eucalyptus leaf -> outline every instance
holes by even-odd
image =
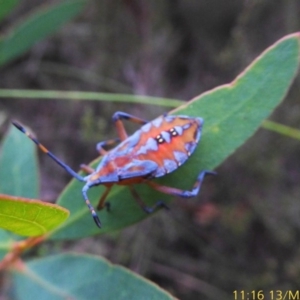
[[[81,0],[70,0],[66,1],[63,1],[58,4],[50,6],[42,6],[37,11],[32,12],[30,16],[20,22],[20,23],[10,30],[9,34],[5,35],[0,38],[0,65],[4,64],[21,55],[32,47],[36,43],[54,33],[59,28],[82,11],[82,10],[87,1]]]
[[[110,264],[107,260],[92,256],[77,254],[63,254],[33,261],[26,264],[26,267],[19,271],[15,270],[14,273],[15,291],[17,299],[22,300],[36,299],[49,300],[76,299],[94,299],[135,300],[133,299],[142,300],[162,300],[175,299],[171,295],[161,289],[155,284],[128,270],[122,267]]]
[[[37,236],[45,234],[58,226],[68,218],[69,211],[57,205],[43,202],[38,200],[11,196],[0,194],[0,227],[22,236]]]
[[[24,143],[24,137],[17,129],[11,126],[8,132],[5,136],[1,146],[0,161],[0,193],[31,198],[38,198],[38,193],[39,179],[38,166],[36,154],[36,146],[32,143]]]
[[[205,122],[201,141],[194,153],[186,163],[174,172],[156,180],[159,184],[185,189],[191,189],[200,170],[212,170],[220,164],[252,135],[253,135],[260,125],[272,112],[275,108],[284,98],[298,69],[299,61],[299,33],[283,38],[265,51],[243,72],[231,83],[214,89],[196,97],[192,100],[172,111],[171,113],[204,118]],[[111,211],[102,210],[99,215],[103,225],[102,229],[97,228],[82,198],[81,191],[83,184],[73,179],[60,196],[58,203],[71,211],[71,217],[51,235],[51,239],[73,239],[96,234],[109,232],[126,227],[148,217],[140,208],[132,197],[127,187],[123,186],[114,186],[107,199],[111,204]],[[150,206],[158,200],[170,201],[172,197],[152,190],[147,185],[140,185],[136,188],[142,199]],[[104,190],[103,185],[89,190],[89,196],[91,201],[95,206]],[[218,176],[227,176],[225,173]]]
[[[9,13],[13,10],[20,1],[21,0],[0,0],[0,21],[6,17],[7,17]]]

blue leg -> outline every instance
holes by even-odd
[[[112,117],[114,122],[118,122],[117,121],[122,119],[127,120],[143,125],[149,122],[145,120],[123,112],[122,112],[119,111],[114,113],[113,117]]]
[[[150,186],[156,190],[157,190],[166,194],[187,198],[194,197],[199,193],[203,180],[206,175],[216,175],[216,173],[211,171],[202,171],[198,176],[198,177],[192,189],[193,190],[183,190],[171,187],[160,185],[152,181],[147,181],[146,183]]]
[[[123,122],[121,121],[122,119],[127,120],[143,125],[149,122],[126,113],[122,112],[116,112],[113,116],[112,118],[115,123],[118,135],[119,136],[121,141],[125,140],[128,136],[125,129]]]
[[[113,139],[105,141],[99,142],[96,146],[96,148],[100,155],[105,156],[107,152],[104,148],[104,147],[116,145],[115,144],[121,141],[120,140],[119,138],[115,138],[117,139]]]
[[[101,228],[101,223],[99,218],[94,208],[90,202],[88,198],[87,193],[88,189],[91,187],[88,183],[83,187],[82,191],[83,197],[85,201],[85,202],[89,209],[91,213],[94,220],[94,221],[99,228]]]
[[[107,146],[111,146],[119,142],[125,140],[128,136],[127,134],[123,123],[122,120],[127,120],[143,125],[147,123],[148,121],[139,118],[129,114],[122,112],[115,112],[112,118],[116,126],[117,132],[119,136],[119,138],[101,142],[98,143],[96,147],[98,152],[102,155],[104,155],[108,152],[103,148]]]

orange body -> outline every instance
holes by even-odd
[[[186,161],[194,150],[200,138],[201,130],[203,122],[202,118],[194,118],[183,116],[160,116],[160,117],[142,126],[140,129],[123,141],[116,147],[109,151],[103,158],[95,172],[89,176],[88,181],[94,182],[100,180],[101,184],[109,185],[112,183],[125,185],[143,182],[145,178],[160,177],[175,170]]]

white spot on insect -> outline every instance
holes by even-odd
[[[139,150],[138,150],[136,154],[138,155],[142,154],[146,154],[149,151],[156,151],[158,150],[158,146],[156,140],[153,138],[149,138],[144,146],[141,146]]]
[[[191,123],[188,123],[184,125],[181,127],[185,130],[190,128],[191,127]]]
[[[157,135],[155,139],[156,139],[157,143],[160,144],[164,143],[165,141],[160,134],[158,135]]]
[[[185,146],[186,151],[190,153],[192,153],[194,150],[197,144],[194,142],[189,142],[191,143],[186,143]]]
[[[158,167],[155,172],[155,175],[153,176],[158,177],[165,175],[166,173],[165,169],[163,168],[165,167]]]
[[[175,116],[167,115],[169,116],[166,116],[164,117],[165,121],[169,123],[175,121],[173,120],[177,117]]]
[[[150,128],[151,130],[152,124],[150,123],[148,123],[144,125],[141,127],[141,130],[144,132],[149,132]]]
[[[179,151],[173,151],[174,156],[179,166],[180,165],[182,164],[187,160],[188,156],[185,152]]]
[[[164,118],[160,117],[152,121],[153,126],[157,127],[157,128],[161,126],[163,119]]]
[[[162,162],[164,163],[164,167],[167,173],[172,172],[174,170],[178,167],[177,163],[173,160],[166,159]]]
[[[170,143],[171,139],[170,133],[165,131],[163,131],[162,130],[161,135],[165,142]]]
[[[195,140],[197,143],[200,139],[201,135],[201,131],[199,129],[196,133]]]
[[[177,133],[178,135],[182,135],[183,131],[183,128],[180,126],[175,126],[174,129]]]

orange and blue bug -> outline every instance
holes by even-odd
[[[163,201],[159,201],[152,207],[147,207],[136,192],[133,186],[135,184],[144,183],[156,190],[164,193],[187,198],[196,196],[200,189],[203,179],[206,174],[215,174],[214,172],[206,171],[200,172],[194,185],[192,190],[182,190],[172,187],[164,186],[152,181],[151,179],[161,177],[174,171],[186,161],[194,151],[200,139],[202,130],[203,119],[198,117],[196,118],[180,115],[164,115],[157,118],[150,122],[144,120],[122,112],[116,112],[113,116],[119,138],[98,143],[96,147],[102,159],[97,168],[93,169],[85,164],[79,167],[89,175],[84,177],[78,174],[72,169],[53,154],[44,146],[29,132],[17,122],[12,122],[15,127],[25,134],[45,153],[49,156],[72,176],[80,181],[85,182],[82,192],[85,202],[88,207],[97,226],[101,229],[101,222],[94,208],[91,204],[87,195],[87,191],[92,187],[99,185],[104,185],[106,190],[100,199],[97,208],[99,210],[105,206],[110,207],[105,201],[113,185],[124,185],[128,186],[133,197],[146,213],[151,213],[157,208],[166,206]],[[122,119],[131,121],[142,125],[142,127],[129,137],[127,134]],[[119,142],[119,145],[109,151],[105,151],[104,147],[111,146]]]

